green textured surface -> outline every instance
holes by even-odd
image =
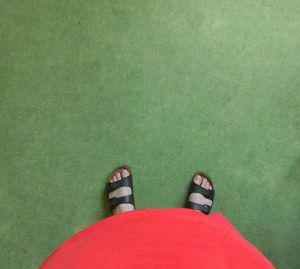
[[[294,1],[69,1],[5,1],[1,2],[0,76],[1,98],[0,106],[1,170],[0,254],[1,268],[35,268],[63,241],[82,228],[109,215],[108,204],[105,197],[105,178],[115,166],[127,163],[133,170],[137,208],[159,208],[182,207],[192,174],[199,169],[207,172],[214,180],[217,193],[214,211],[221,211],[249,241],[259,248],[278,268],[299,269],[300,259],[299,137],[300,42],[300,1]]]

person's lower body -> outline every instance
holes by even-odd
[[[50,255],[39,268],[44,269],[63,269],[70,268],[75,269],[124,268],[172,268],[176,269],[185,268],[215,268],[222,269],[237,268],[250,269],[254,268],[261,269],[274,269],[271,263],[254,246],[249,243],[221,213],[210,213],[214,197],[214,189],[211,179],[202,172],[196,172],[192,179],[184,208],[148,209],[136,210],[133,193],[133,183],[131,169],[127,166],[120,166],[113,170],[108,179],[107,190],[113,216],[103,219],[79,232],[67,240]]]
[[[210,214],[214,199],[214,187],[211,178],[206,174],[200,171],[196,171],[193,175],[188,193],[187,194],[186,202],[184,208],[189,208],[203,213],[210,216],[211,219],[220,223],[229,230],[239,236],[241,235],[236,228],[229,222],[223,214],[218,212],[216,213]],[[127,165],[121,165],[114,169],[107,178],[107,190],[108,198],[111,203],[111,210],[113,215],[135,210],[135,206],[133,188],[133,178],[131,168]]]

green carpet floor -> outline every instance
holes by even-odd
[[[204,170],[215,182],[216,198],[213,210],[222,212],[245,237],[265,254],[280,269],[295,269],[300,267],[300,201],[299,190],[300,160],[299,129],[300,85],[300,1],[292,1],[107,1],[51,1],[35,0],[31,1],[3,0],[0,6],[0,27],[0,80],[1,94],[0,109],[1,175],[0,254],[1,268],[34,269],[62,242],[78,231],[110,214],[105,191],[105,178],[115,166],[127,163],[133,171],[137,209],[183,207],[192,174],[198,170]]]

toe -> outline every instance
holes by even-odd
[[[210,181],[208,179],[207,182],[206,187],[208,190],[212,190],[212,185]]]
[[[120,172],[117,172],[116,174],[117,180],[120,180],[121,179],[121,175]]]
[[[193,182],[199,185],[201,184],[202,179],[200,175],[196,175],[193,179]]]
[[[205,178],[203,178],[201,185],[203,188],[206,188],[207,179]]]
[[[115,174],[113,177],[113,182],[117,181],[117,178]]]
[[[129,176],[130,174],[128,170],[127,169],[123,169],[125,170],[122,170],[122,178],[125,178]]]

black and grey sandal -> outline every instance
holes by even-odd
[[[133,186],[132,173],[128,165],[121,165],[113,170],[107,179],[107,196],[109,200],[111,203],[111,212],[120,204],[124,203],[128,203],[132,204],[135,209],[135,205],[133,191]],[[119,197],[118,198],[114,197],[110,199],[109,197],[109,193],[119,188],[120,187],[130,187],[132,191],[132,194]],[[126,169],[129,171],[130,175],[115,182],[110,182],[111,179],[113,174],[118,170],[123,170],[121,169]]]
[[[200,171],[197,171],[192,178],[192,181],[189,190],[186,202],[185,208],[189,208],[193,209],[198,210],[207,215],[209,214],[213,205],[213,204],[210,206],[206,204],[200,204],[193,202],[189,201],[189,197],[191,193],[199,193],[203,195],[206,198],[212,201],[213,203],[214,197],[214,190],[212,181],[209,176],[208,176],[204,173]],[[206,178],[209,183],[211,184],[212,190],[209,190],[204,188],[200,185],[196,184],[193,180],[194,178],[197,174],[201,176]]]

